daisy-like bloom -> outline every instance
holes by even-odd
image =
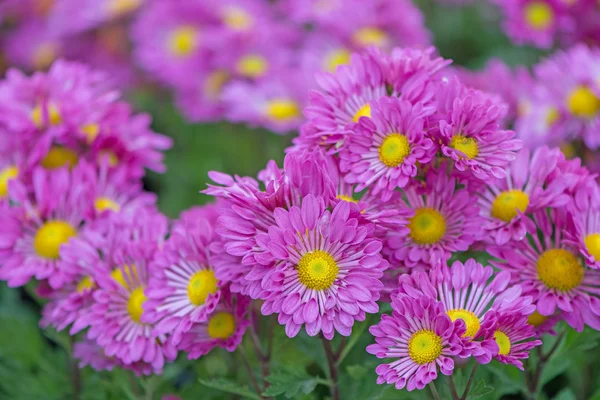
[[[260,126],[277,133],[283,134],[298,128],[303,120],[302,112],[306,99],[307,79],[299,72],[295,70],[281,70],[269,77],[269,79],[253,83],[241,81],[237,81],[228,85],[223,94],[223,101],[226,107],[226,117],[233,122],[244,122],[252,126]]]
[[[352,132],[346,137],[340,151],[340,169],[345,173],[344,180],[349,183],[358,185],[355,189],[358,193],[366,188],[372,188],[373,194],[381,196],[383,201],[389,200],[395,189],[405,187],[417,173],[416,163],[426,164],[431,160],[435,152],[434,144],[424,133],[424,119],[427,115],[427,110],[423,109],[422,103],[418,103],[414,106],[409,102],[394,98],[383,98],[371,104],[371,118],[361,118],[358,123],[352,126]]]
[[[594,269],[600,269],[600,190],[595,180],[588,180],[577,188],[573,196],[573,200],[569,205],[569,220],[571,225],[570,229],[565,231],[565,242],[577,248],[584,259],[587,266]]]
[[[245,332],[250,323],[247,315],[251,300],[247,296],[232,294],[226,286],[221,289],[221,297],[219,302],[212,313],[206,321],[193,324],[190,330],[184,334],[181,341],[176,348],[188,354],[188,359],[195,359],[207,354],[216,347],[221,347],[231,352],[235,350],[242,340]]]
[[[287,210],[280,208],[275,210],[276,224],[269,229],[268,233],[260,236],[258,243],[268,249],[264,257],[270,257],[274,266],[263,281],[263,286],[268,295],[262,307],[262,313],[266,315],[277,313],[279,322],[285,325],[286,334],[290,337],[295,337],[303,326],[311,337],[321,332],[328,340],[333,338],[335,331],[349,337],[355,320],[363,321],[367,313],[377,313],[379,292],[383,286],[380,280],[389,263],[380,256],[382,245],[380,241],[372,237],[373,225],[364,220],[359,213],[351,213],[351,206],[346,202],[339,202],[330,212],[322,198],[307,195],[300,206],[294,206]]]
[[[528,323],[529,318],[526,314],[516,311],[509,306],[497,310],[493,309],[489,311],[481,326],[481,333],[485,340],[493,340],[497,345],[498,351],[494,358],[502,363],[514,365],[521,370],[524,370],[523,364],[521,360],[529,358],[529,351],[535,347],[542,344],[541,340],[535,339],[536,331],[534,327]]]
[[[2,213],[0,225],[0,234],[4,239],[0,248],[2,259],[0,270],[0,278],[7,281],[10,286],[20,286],[26,284],[32,276],[39,280],[47,279],[52,288],[58,289],[73,278],[73,271],[64,265],[61,255],[61,248],[82,229],[84,217],[89,211],[88,195],[84,177],[80,170],[69,171],[65,169],[49,171],[39,168],[33,171],[32,182],[33,190],[31,194],[19,179],[9,182],[9,191],[10,199],[15,205]]]
[[[470,342],[464,348],[482,364],[489,363],[494,355],[498,354],[498,349],[493,340],[488,337],[481,338],[481,326],[489,319],[488,312],[490,308],[494,309],[510,307],[514,312],[518,312],[526,317],[535,311],[530,298],[521,298],[521,287],[517,285],[507,289],[510,279],[510,274],[505,271],[494,276],[494,270],[490,267],[484,267],[473,259],[469,259],[464,264],[459,261],[455,261],[450,268],[445,265],[440,265],[431,270],[429,274],[417,271],[410,275],[401,275],[398,280],[397,292],[412,296],[427,295],[442,303],[447,314],[453,322],[460,318],[465,324],[465,332],[462,336]]]
[[[378,375],[377,384],[394,384],[397,390],[405,388],[409,391],[416,389],[420,390],[438,377],[438,369],[445,375],[451,375],[454,368],[454,356],[465,357],[464,350],[467,340],[462,337],[465,332],[465,326],[462,319],[452,322],[444,309],[443,304],[428,296],[423,295],[415,298],[401,294],[392,295],[392,315],[383,314],[380,323],[369,328],[370,333],[375,337],[376,344],[367,346],[367,352],[380,358],[393,359],[391,363],[379,365],[376,370]]]
[[[600,125],[600,50],[590,48],[582,43],[568,50],[558,52],[535,67],[535,76],[548,91],[550,98],[556,109],[557,117],[552,129],[563,130],[562,136],[568,140],[579,136],[589,149],[595,149],[600,147],[600,140],[595,133]]]
[[[156,335],[169,334],[174,345],[179,343],[183,334],[191,329],[193,324],[207,321],[219,303],[222,283],[215,277],[214,264],[225,267],[224,262],[237,260],[226,254],[215,254],[214,250],[221,251],[221,246],[212,245],[221,238],[215,232],[216,215],[212,216],[207,214],[216,214],[216,208],[209,206],[183,218],[174,229],[170,237],[158,254],[153,265],[148,287],[148,302],[144,305],[147,312],[144,319],[155,324],[154,331]]]
[[[457,169],[461,171],[469,170],[476,177],[484,181],[505,177],[505,167],[515,158],[515,154],[522,146],[522,142],[514,137],[516,132],[499,129],[499,124],[506,112],[506,106],[495,101],[496,99],[480,91],[464,87],[458,80],[453,80],[442,88],[438,108],[439,128],[436,132],[441,143],[441,150],[443,154],[453,160]]]
[[[507,34],[516,44],[532,44],[538,47],[546,48],[550,48],[557,38],[557,34],[563,33],[569,29],[574,27],[573,21],[568,12],[568,2],[561,0],[494,0],[494,3],[501,8],[505,16],[503,23],[503,27]]]
[[[119,358],[125,365],[134,365],[140,361],[151,365],[155,373],[160,373],[165,360],[175,359],[176,351],[168,342],[166,335],[154,335],[153,325],[145,322],[143,316],[145,303],[148,299],[149,264],[153,261],[161,237],[157,237],[154,241],[146,240],[122,240],[106,263],[116,266],[112,272],[100,271],[93,278],[99,288],[94,293],[95,303],[92,308],[91,325],[88,332],[88,338],[95,339],[98,344],[103,347],[107,356]],[[143,223],[151,224],[151,220]]]
[[[389,230],[385,248],[385,252],[390,258],[390,262],[411,267],[422,267],[433,266],[440,262],[446,262],[454,251],[464,251],[479,238],[483,221],[479,214],[476,198],[463,188],[458,188],[457,179],[447,176],[443,168],[437,171],[431,170],[427,173],[425,184],[415,183],[404,189],[404,197],[398,201],[397,206],[411,209],[414,213],[409,222],[408,227],[410,231],[409,235]]]
[[[505,247],[488,246],[488,252],[499,260],[491,261],[496,268],[511,272],[511,283],[522,285],[523,295],[532,297],[538,312],[543,316],[552,316],[560,310],[566,322],[580,332],[586,324],[597,330],[600,325],[600,300],[597,293],[600,286],[600,275],[598,271],[584,266],[577,249],[563,242],[564,230],[568,229],[566,211],[562,209],[551,209],[550,211],[540,210],[533,213],[533,219],[525,239]]]
[[[556,170],[562,156],[560,150],[542,147],[532,153],[527,149],[521,150],[514,161],[508,166],[506,178],[489,183],[477,193],[479,197],[479,205],[482,217],[487,219],[482,228],[487,232],[484,239],[502,245],[511,240],[519,241],[525,237],[526,231],[526,219],[525,214],[548,207],[563,207],[569,202],[569,197],[565,192],[569,184],[566,178],[549,179],[550,174]]]

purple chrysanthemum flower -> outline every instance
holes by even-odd
[[[393,311],[391,316],[384,314],[379,324],[370,327],[369,331],[375,337],[376,343],[367,347],[367,352],[375,355],[379,358],[394,359],[391,363],[379,365],[376,370],[378,376],[377,383],[394,384],[397,389],[405,388],[409,391],[422,389],[429,383],[436,379],[438,375],[438,366],[443,375],[451,375],[454,368],[453,356],[465,357],[464,350],[467,340],[461,337],[465,334],[465,326],[462,319],[452,322],[444,310],[443,304],[425,295],[415,298],[401,294],[393,295],[391,304]]]
[[[39,280],[47,279],[51,287],[57,289],[73,279],[74,272],[62,261],[61,248],[83,228],[84,216],[89,214],[90,204],[84,177],[79,168],[70,173],[66,168],[50,172],[40,168],[33,171],[31,195],[19,178],[9,183],[9,193],[11,201],[16,205],[2,213],[0,225],[2,264],[0,268],[0,278],[9,282],[9,286],[22,286],[33,277]]]
[[[436,171],[431,170],[427,173],[425,184],[415,183],[404,189],[404,196],[398,201],[397,206],[413,210],[414,214],[409,221],[408,227],[410,231],[409,235],[394,231],[389,231],[385,251],[389,255],[391,263],[398,263],[409,267],[426,266],[433,266],[440,262],[446,262],[454,251],[464,251],[479,238],[482,222],[476,200],[465,188],[458,188],[457,179],[447,176],[443,169]]]
[[[184,334],[178,346],[178,349],[188,354],[188,359],[195,359],[207,354],[215,347],[221,347],[231,352],[235,350],[240,343],[247,328],[250,324],[247,315],[251,300],[247,296],[232,294],[226,286],[221,289],[221,297],[219,302],[212,313],[206,321],[193,324],[189,331]]]
[[[52,33],[48,28],[44,20],[38,17],[34,17],[26,20],[15,29],[8,32],[3,40],[3,51],[7,60],[11,65],[23,68],[29,71],[38,70],[45,70],[49,68],[55,60],[63,56],[66,48],[72,43]]]
[[[274,211],[276,224],[269,228],[268,234],[262,234],[257,239],[258,244],[266,249],[264,256],[273,266],[263,281],[263,288],[268,294],[262,308],[263,315],[277,313],[279,322],[286,325],[286,334],[290,337],[296,336],[303,324],[309,335],[313,336],[321,332],[330,340],[336,331],[345,336],[349,336],[355,320],[363,321],[367,313],[377,313],[379,292],[382,287],[380,279],[389,265],[380,255],[382,246],[380,241],[373,238],[373,225],[367,222],[357,213],[351,213],[351,206],[346,202],[339,202],[332,211],[327,210],[325,200],[308,194],[303,200],[301,206],[294,206],[287,210],[279,208]]]
[[[569,229],[565,231],[565,243],[573,246],[577,248],[584,259],[587,266],[594,269],[600,269],[600,190],[595,180],[588,180],[574,191],[573,200],[569,205],[569,220],[572,225]]]
[[[153,264],[147,290],[148,301],[144,304],[145,312],[143,321],[155,324],[154,329],[155,335],[171,335],[171,342],[177,346],[183,334],[191,329],[194,324],[206,322],[219,303],[222,283],[215,277],[214,266],[227,267],[223,264],[234,258],[225,254],[219,254],[220,246],[214,247],[219,238],[214,229],[217,218],[217,210],[212,206],[201,208],[177,224],[171,235],[157,255]]]
[[[89,366],[97,371],[111,371],[114,367],[119,365],[119,360],[113,357],[105,356],[104,349],[93,341],[88,339],[83,339],[82,341],[78,342],[73,345],[73,356],[78,362],[79,368],[84,368],[85,366]]]
[[[498,352],[494,356],[495,359],[505,364],[511,364],[524,371],[523,363],[520,360],[529,358],[529,351],[533,348],[542,344],[542,340],[529,340],[536,337],[536,331],[534,327],[528,323],[528,316],[520,312],[514,310],[509,305],[505,308],[493,309],[488,312],[487,317],[483,322],[481,326],[481,332],[484,340],[492,340],[497,344]]]
[[[439,121],[438,129],[435,130],[435,135],[440,140],[442,153],[453,160],[456,168],[460,171],[468,170],[476,177],[484,181],[496,178],[504,178],[506,174],[505,167],[515,158],[515,154],[522,146],[522,141],[514,138],[516,132],[499,129],[500,122],[506,114],[506,106],[490,96],[477,90],[466,88],[455,79],[441,88],[438,109],[435,119]]]
[[[506,178],[489,183],[477,193],[479,197],[479,205],[482,217],[487,219],[483,226],[487,233],[484,238],[501,246],[511,240],[517,241],[524,238],[526,233],[526,224],[525,215],[540,209],[548,207],[561,207],[569,203],[569,197],[565,192],[569,184],[567,177],[555,179],[549,179],[550,174],[556,171],[562,156],[559,149],[549,149],[543,146],[532,153],[527,149],[522,149],[517,155],[515,160],[508,166]]]
[[[396,188],[402,188],[408,185],[409,181],[417,175],[417,163],[426,164],[431,160],[435,152],[435,147],[431,139],[424,135],[424,119],[428,114],[428,110],[423,108],[422,102],[415,104],[395,98],[382,98],[371,103],[371,111],[370,118],[360,118],[357,124],[353,124],[340,149],[340,168],[344,175],[344,180],[351,184],[357,184],[355,191],[359,192],[366,188],[371,188],[374,195],[380,195],[383,201],[389,200]]]
[[[533,220],[528,220],[528,234],[525,239],[504,247],[488,246],[488,252],[499,260],[491,262],[495,267],[511,272],[511,282],[522,286],[524,296],[531,296],[537,307],[537,311],[543,316],[552,316],[560,309],[566,322],[578,331],[582,330],[585,323],[596,330],[600,325],[600,300],[597,293],[600,286],[600,275],[597,270],[586,268],[579,256],[578,250],[563,242],[564,231],[568,229],[566,211],[561,209],[551,209],[550,211],[540,210],[533,213]]]

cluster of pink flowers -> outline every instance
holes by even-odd
[[[187,210],[177,221],[171,222],[156,209],[156,196],[143,190],[141,181],[146,169],[164,172],[163,151],[171,147],[171,139],[149,130],[150,116],[133,114],[130,105],[119,100],[119,93],[107,85],[105,75],[78,64],[58,60],[47,72],[28,76],[11,69],[0,85],[0,234],[0,278],[14,288],[35,280],[37,293],[48,301],[43,309],[41,325],[64,329],[81,339],[73,349],[81,364],[104,370],[119,366],[131,369],[140,374],[160,373],[165,361],[174,359],[178,351],[184,351],[191,357],[199,357],[218,345],[233,351],[249,323],[245,317],[250,299],[232,293],[227,283],[216,279],[212,265],[225,265],[233,259],[222,251],[216,228],[217,213],[213,206]]]
[[[596,0],[577,0],[573,1],[561,0],[491,0],[494,4],[498,6],[504,17],[503,27],[507,35],[517,44],[527,44],[542,48],[550,48],[554,45],[571,45],[578,42],[598,43],[600,39],[600,6]]]
[[[336,333],[348,337],[356,320],[363,321],[368,313],[378,313],[378,301],[389,301],[394,312],[369,329],[377,341],[367,351],[392,362],[378,366],[379,383],[395,384],[396,388],[421,389],[437,377],[437,369],[447,376],[453,372],[455,358],[473,358],[483,365],[494,359],[523,369],[522,360],[561,319],[577,330],[599,327],[600,247],[599,190],[593,176],[576,160],[568,161],[559,149],[542,147],[530,152],[511,130],[502,129],[511,111],[501,96],[476,90],[460,82],[461,73],[448,69],[449,62],[435,55],[434,49],[394,49],[389,53],[373,48],[352,56],[350,64],[317,75],[318,89],[310,92],[305,121],[280,170],[272,161],[257,179],[212,173],[213,184],[204,192],[221,198],[219,225],[225,251],[239,260],[217,270],[218,278],[231,282],[231,291],[262,301],[262,314],[275,314],[291,338],[303,328],[310,337],[321,333],[330,340]],[[486,268],[473,259],[451,262],[454,255],[467,251],[472,255],[490,253],[495,259]]]
[[[315,86],[314,73],[320,71],[334,71],[338,66],[349,62],[351,53],[371,45],[389,49],[393,46],[426,46],[430,40],[420,11],[408,0],[375,0],[366,5],[361,0],[288,0],[268,3],[262,0],[231,0],[219,1],[157,0],[145,7],[132,27],[134,55],[139,65],[164,84],[173,89],[177,103],[190,121],[226,120],[264,127],[275,132],[284,133],[297,128],[303,120],[302,111],[307,101],[307,90]]]

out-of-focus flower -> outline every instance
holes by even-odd
[[[574,246],[579,249],[580,254],[584,257],[586,265],[594,269],[600,269],[600,190],[597,183],[593,180],[587,180],[584,184],[580,185],[576,190],[573,196],[573,200],[569,205],[569,217],[572,227],[565,231],[565,242]]]

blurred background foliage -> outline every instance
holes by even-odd
[[[163,376],[137,379],[131,372],[120,370],[99,373],[87,368],[78,371],[70,361],[70,338],[64,333],[39,329],[40,303],[31,286],[19,290],[8,289],[3,282],[0,287],[0,399],[33,400],[78,398],[88,400],[157,399],[166,394],[176,394],[184,399],[223,399],[260,398],[249,388],[247,373],[237,355],[218,349],[197,362],[182,358],[166,367]],[[145,181],[146,188],[158,194],[160,210],[175,219],[184,208],[208,202],[210,198],[199,193],[206,186],[208,170],[218,170],[233,174],[255,176],[271,158],[282,164],[285,149],[291,142],[291,136],[279,136],[263,130],[225,123],[189,125],[178,113],[165,93],[149,89],[133,93],[131,100],[137,108],[152,115],[154,129],[174,138],[174,146],[166,155],[167,173],[161,175],[150,173]],[[539,50],[512,45],[499,29],[498,16],[480,4],[464,7],[443,6],[428,0],[416,0],[422,9],[441,55],[469,68],[480,69],[490,58],[497,57],[512,65],[532,65],[545,54]],[[277,325],[273,339],[273,355],[268,395],[281,399],[322,399],[328,396],[325,354],[317,340],[301,334],[293,340],[286,337],[282,328]],[[600,356],[597,351],[600,334],[591,330],[578,334],[569,329],[565,341],[551,359],[542,377],[543,391],[538,398],[561,400],[584,399],[600,400]],[[348,342],[340,368],[343,400],[410,399],[430,399],[428,391],[417,392],[398,391],[388,385],[376,385],[375,368],[380,362],[363,350],[372,340],[366,328],[376,318],[372,315],[370,320],[357,324]],[[515,368],[495,363],[479,370],[469,398],[492,399],[523,399],[525,388],[524,374]],[[247,338],[242,347],[260,377],[259,363]],[[470,365],[455,372],[459,394],[465,385]],[[437,380],[441,398],[450,398],[444,378]],[[544,347],[553,347],[552,338]],[[488,262],[484,254],[481,262]]]

